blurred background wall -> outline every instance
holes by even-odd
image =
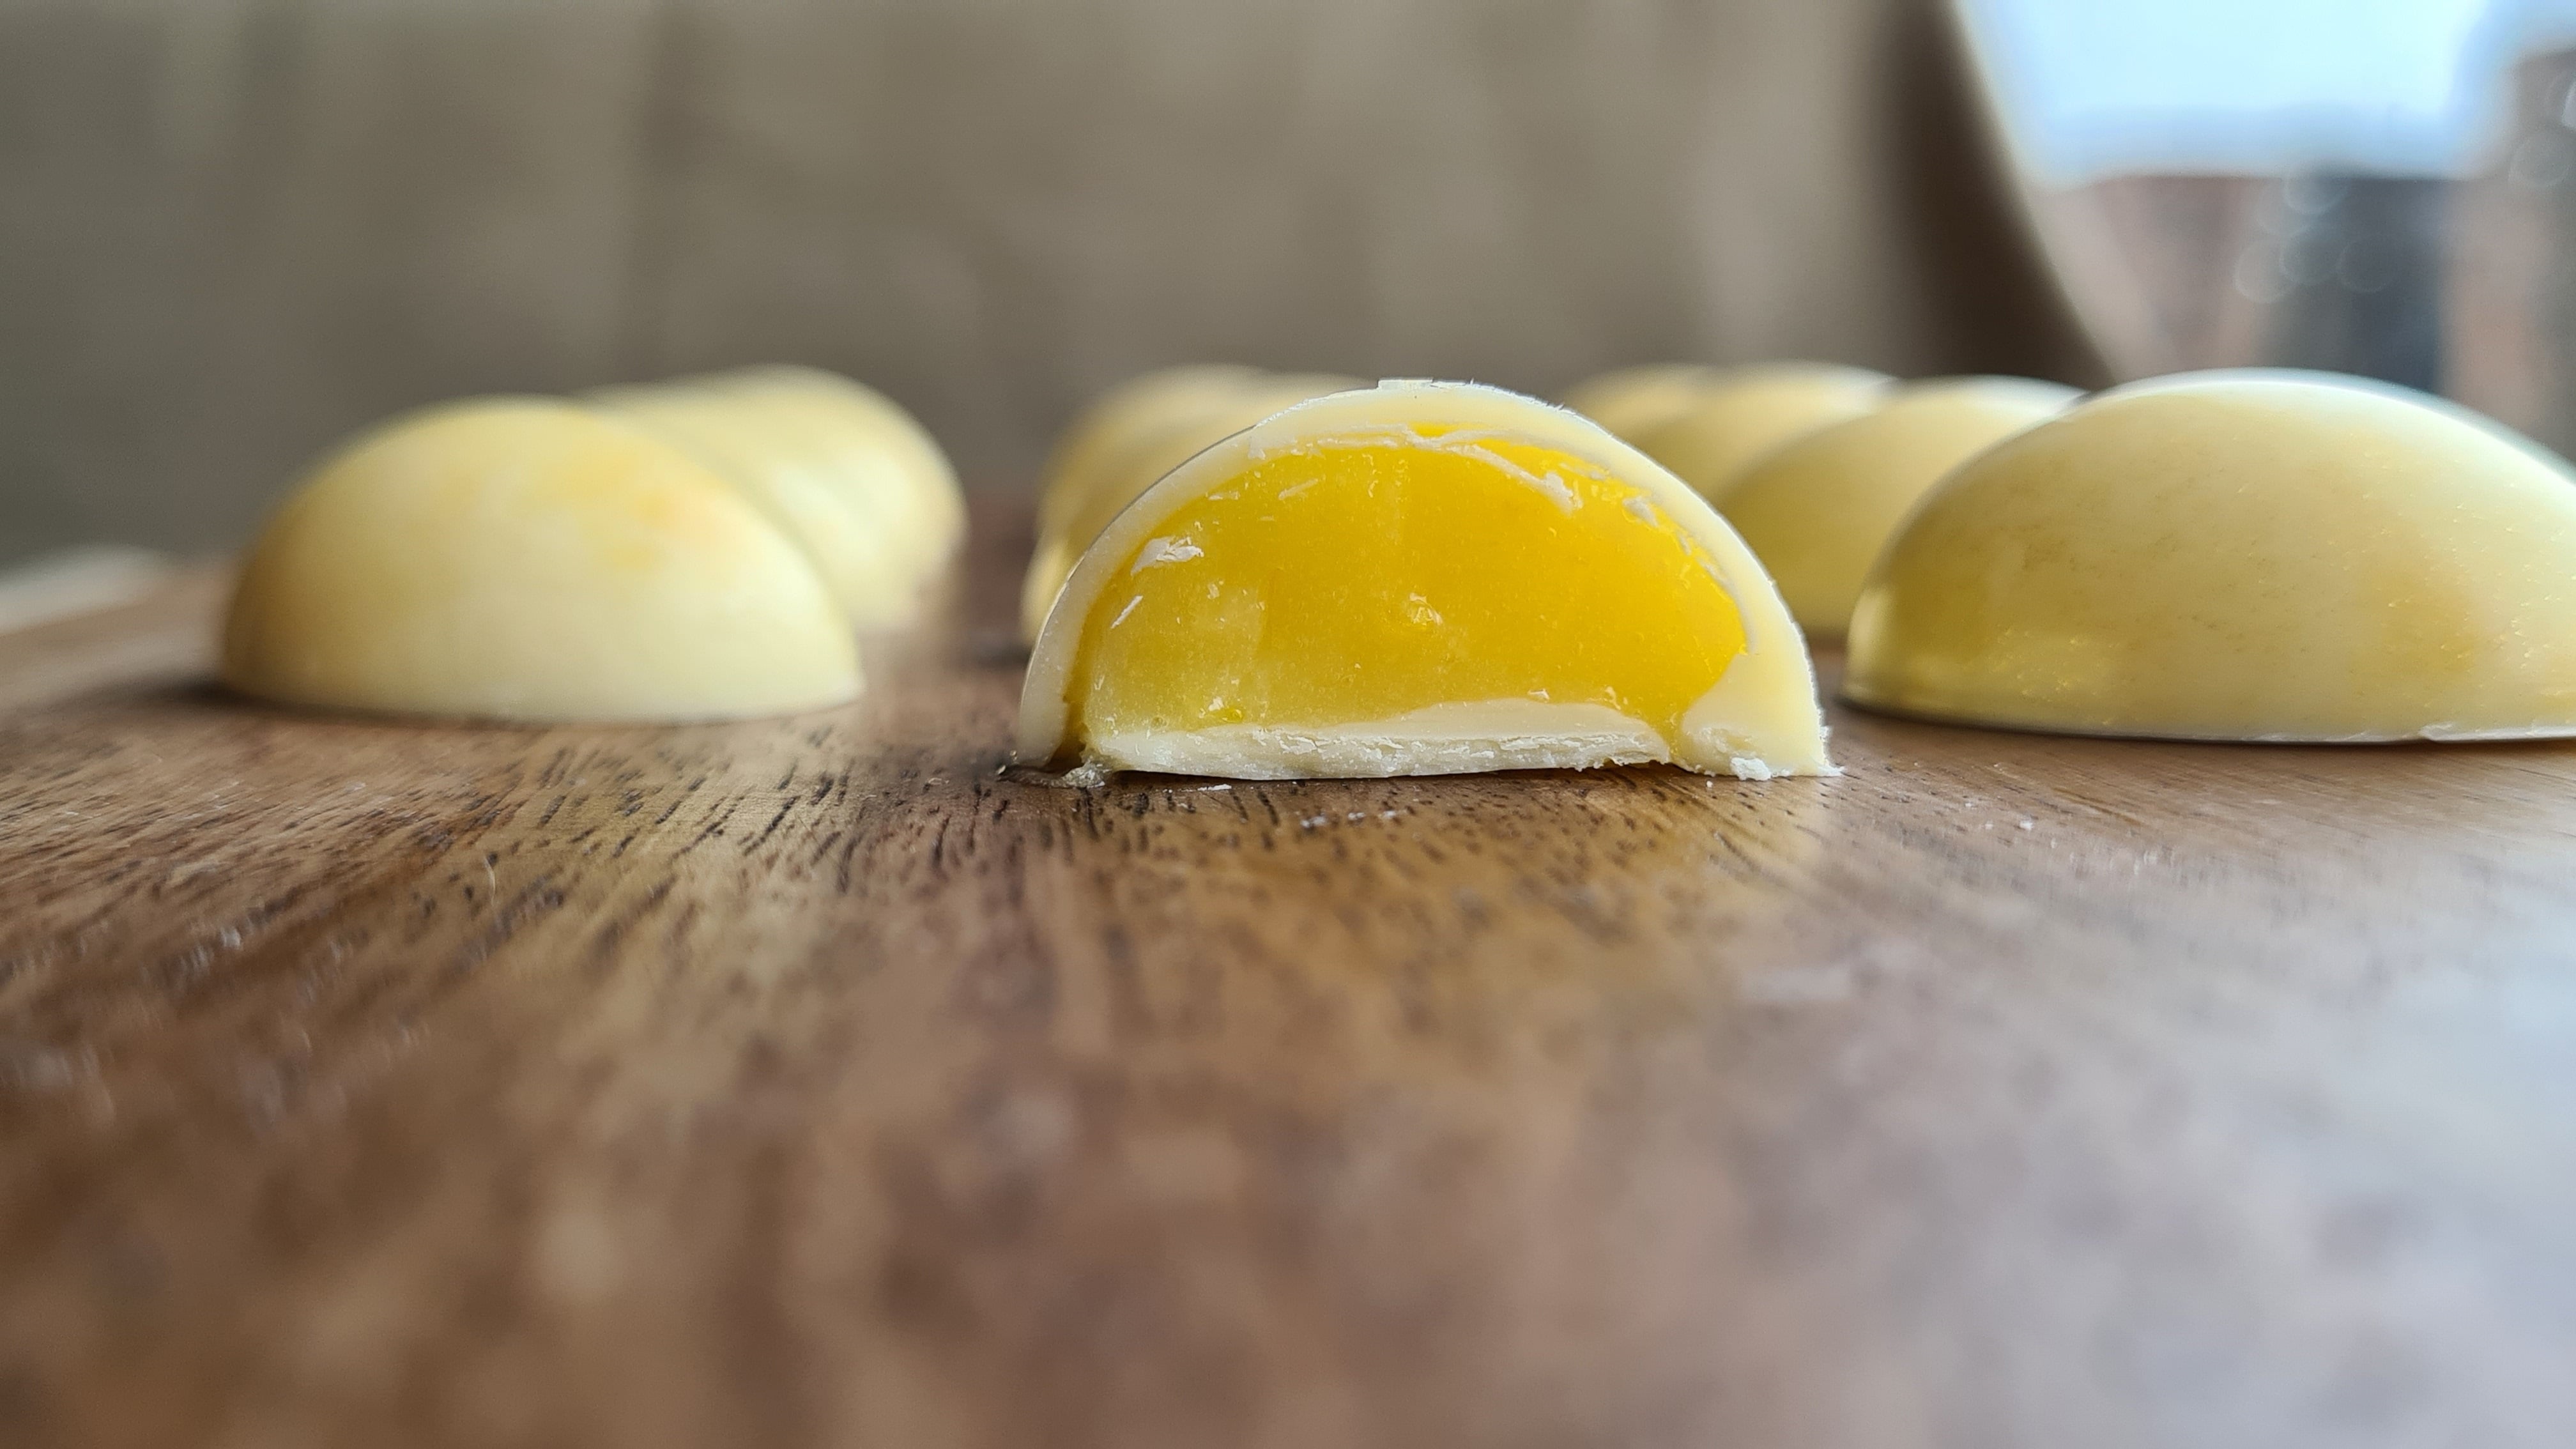
[[[196,551],[232,545],[315,450],[386,412],[458,393],[579,387],[780,358],[862,377],[917,411],[981,485],[1021,485],[1052,432],[1089,393],[1137,370],[1191,359],[1487,380],[1544,392],[1629,361],[1810,356],[1918,373],[1998,369],[2098,382],[2103,366],[2039,262],[1933,4],[1873,0],[0,0],[0,558],[100,537]]]

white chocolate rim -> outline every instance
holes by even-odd
[[[1092,742],[1088,755],[1097,768],[1256,779],[1371,778],[1674,763],[1667,741],[1654,727],[1603,705],[1511,699],[1443,703],[1386,719],[1313,727],[1230,725],[1194,731],[1103,735]],[[1781,772],[1756,756],[1728,751],[1725,730],[1703,732],[1726,756],[1728,771],[1743,779],[1768,779]]]
[[[1702,498],[1645,455],[1578,414],[1516,393],[1473,383],[1390,381],[1300,403],[1199,453],[1146,491],[1091,542],[1054,602],[1034,647],[1024,682],[1016,742],[1019,761],[1036,766],[1060,763],[1067,751],[1073,667],[1090,611],[1119,568],[1170,515],[1272,455],[1324,446],[1395,446],[1461,453],[1497,437],[1561,451],[1642,492],[1704,555],[1739,612],[1744,650],[1686,714],[1677,742],[1655,744],[1682,767],[1749,777],[1831,773],[1815,680],[1805,643],[1768,576],[1734,532]],[[1362,773],[1447,773],[1475,766],[1439,763],[1460,749],[1550,759],[1550,768],[1627,762],[1651,729],[1605,708],[1598,715],[1538,720],[1515,707],[1535,701],[1489,701],[1434,707],[1451,713],[1435,722],[1423,710],[1397,720],[1302,728],[1243,726],[1091,741],[1091,750],[1112,768],[1175,769],[1184,757],[1200,766],[1186,772],[1240,775],[1269,765],[1287,776],[1319,773],[1292,765],[1297,757],[1384,765]],[[1422,423],[1455,430],[1433,438],[1416,431]],[[1416,748],[1388,730],[1398,726],[1419,736]],[[1404,411],[1402,422],[1389,421],[1390,404]]]

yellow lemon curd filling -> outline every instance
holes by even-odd
[[[1343,393],[1278,416],[1158,484],[1085,557],[1042,635],[1023,706],[1022,754],[1118,767],[1259,778],[1414,774],[1662,762],[1753,776],[1827,769],[1804,649],[1761,571],[1701,502],[1651,464],[1570,415],[1492,389],[1392,383],[1370,393]],[[1395,421],[1386,402],[1448,401],[1444,387],[1483,407],[1504,398],[1541,414],[1537,432],[1583,430],[1625,455],[1624,467],[1477,417]]]
[[[1556,450],[1497,438],[1460,451],[1404,446],[1329,447],[1268,460],[1173,514],[1131,555],[1123,576],[1094,603],[1084,624],[1078,725],[1094,735],[1249,724],[1312,727],[1395,718],[1446,704],[1500,700],[1603,707],[1669,738],[1744,647],[1742,617],[1700,550],[1642,495]]]

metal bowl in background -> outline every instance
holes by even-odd
[[[2069,184],[2053,182],[2024,160],[2016,168],[2038,242],[2115,372],[2127,378],[2208,367],[2278,365],[2352,372],[2444,394],[2481,410],[2563,452],[2576,452],[2576,111],[2576,50],[2560,43],[2516,61],[2497,78],[2496,120],[2453,175],[2391,174],[2331,165],[2267,173],[2140,169]],[[1954,5],[1977,65],[1977,0]]]

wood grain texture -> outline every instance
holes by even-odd
[[[2238,749],[2052,740],[1836,716],[1845,778],[1749,785],[1657,771],[1288,785],[1127,778],[1079,792],[1000,773],[1018,675],[1004,640],[1025,519],[984,508],[962,621],[882,669],[863,704],[782,722],[667,729],[453,729],[270,712],[209,691],[173,659],[205,630],[211,583],[0,646],[0,1442],[12,1445],[1016,1445],[2508,1446],[2565,1444],[2576,1395],[2576,749]],[[19,687],[43,659],[105,658],[125,646],[128,674]]]

